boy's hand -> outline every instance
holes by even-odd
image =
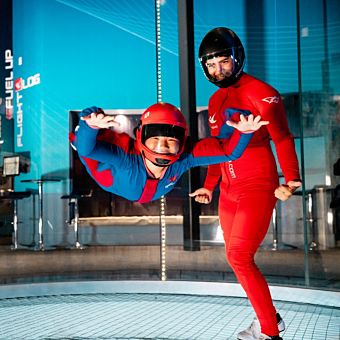
[[[240,116],[240,120],[239,122],[235,122],[228,120],[226,124],[238,130],[243,133],[251,133],[258,130],[261,126],[270,124],[269,123],[269,121],[261,121],[261,116],[259,115],[254,118],[254,117],[253,113],[246,117],[242,113]]]
[[[199,189],[198,189],[192,193],[189,194],[190,197],[194,197],[196,202],[198,202],[204,204],[208,204],[211,202],[212,198],[212,191],[209,190],[205,188],[201,188]]]
[[[90,127],[96,129],[109,128],[111,127],[116,128],[120,126],[120,123],[116,122],[114,117],[110,115],[105,115],[105,113],[101,110],[97,111],[99,112],[90,113],[92,114],[82,117],[80,117],[80,119],[85,121]]]

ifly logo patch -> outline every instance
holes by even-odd
[[[274,96],[272,97],[267,97],[262,99],[262,101],[266,102],[270,104],[274,103],[278,103],[279,102],[279,98],[278,96]]]
[[[169,180],[169,182],[165,187],[165,188],[169,188],[171,186],[175,185],[175,184],[177,180],[177,174],[169,178],[168,182]]]
[[[214,114],[213,115],[209,117],[209,123],[212,124],[216,123],[216,121],[215,117],[216,113]]]

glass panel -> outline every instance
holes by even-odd
[[[283,97],[290,126],[295,127],[294,136],[299,138],[299,125],[293,124],[299,122],[296,94],[298,88],[297,73],[297,54],[291,53],[296,47],[295,10],[295,1],[277,2],[272,7],[272,2],[265,1],[257,2],[246,1],[237,3],[230,1],[215,1],[213,6],[209,6],[207,2],[195,1],[195,17],[196,55],[202,39],[207,32],[216,27],[227,27],[235,31],[243,43],[246,53],[245,71],[275,87]],[[269,229],[257,255],[257,263],[270,282],[283,283],[289,283],[283,277],[292,274],[288,266],[275,266],[281,255],[281,250],[290,249],[289,257],[293,258],[297,246],[289,236],[295,233],[296,222],[300,217],[301,212],[300,203],[290,206],[278,203],[273,215]],[[219,244],[221,248],[211,247],[211,253],[218,252],[219,265],[212,264],[211,268],[219,268],[219,279],[235,280],[232,270],[224,258],[223,235],[217,220],[213,224],[201,229],[207,231],[201,235],[203,244]],[[210,97],[218,88],[207,81],[204,76],[199,63],[197,63],[197,104],[202,107],[207,106]],[[295,257],[294,262],[300,269],[300,276],[291,280],[296,284],[304,284],[303,265],[303,233],[299,242],[301,256],[298,262]],[[217,216],[218,188],[213,201],[213,215]],[[283,226],[282,218],[287,215],[291,218],[290,227]],[[296,148],[299,153],[298,138]],[[289,54],[289,63],[285,60]],[[267,256],[268,252],[272,253],[271,257]],[[285,14],[289,12],[289,17]]]
[[[160,278],[160,256],[166,255],[167,279],[219,281],[237,281],[226,259],[223,236],[218,217],[219,187],[215,190],[211,204],[200,206],[200,251],[185,251],[183,245],[183,212],[187,198],[186,185],[180,180],[166,198],[166,252],[162,255],[159,214],[162,207],[159,201],[143,204],[128,201],[101,189],[87,174],[69,147],[68,134],[75,126],[74,116],[86,106],[97,105],[120,119],[126,133],[133,137],[133,131],[143,110],[160,99],[178,106],[180,102],[177,1],[160,1],[160,60],[157,56],[155,1],[64,0],[60,1],[33,0],[13,0],[13,47],[11,51],[15,83],[14,118],[8,123],[2,118],[11,113],[1,105],[1,122],[5,132],[14,127],[14,136],[1,135],[15,145],[3,144],[1,158],[6,151],[29,155],[30,169],[8,183],[17,191],[30,190],[33,196],[18,200],[19,234],[13,235],[21,245],[33,250],[41,237],[39,209],[40,199],[37,183],[21,182],[30,179],[59,180],[44,184],[43,201],[43,241],[45,245],[63,249],[77,245],[77,238],[88,247],[86,255],[92,260],[85,263],[78,256],[66,269],[57,265],[51,274],[50,264],[35,263],[25,271],[13,264],[13,278],[37,276],[37,280],[60,279],[66,273],[75,277],[128,278]],[[272,85],[282,96],[305,183],[306,193],[298,190],[289,201],[276,203],[267,233],[256,255],[256,261],[269,283],[339,289],[340,275],[337,264],[340,236],[340,184],[339,174],[340,127],[339,1],[300,0],[300,13],[296,13],[296,1],[258,1],[194,0],[194,14],[196,97],[200,138],[209,136],[207,107],[210,98],[217,89],[205,77],[197,57],[200,43],[205,34],[214,27],[226,26],[234,30],[242,40],[246,53],[245,71]],[[73,191],[83,195],[79,200],[79,236],[74,224],[75,198],[60,199]],[[298,79],[297,14],[300,18],[302,78]],[[285,183],[274,144],[272,149],[278,165],[281,184]],[[202,184],[208,168],[200,167]],[[299,90],[302,90],[302,118],[299,105]],[[4,202],[6,211],[8,217],[9,205]],[[255,195],[249,206],[259,199]],[[256,160],[251,166],[262,166]],[[309,232],[304,236],[304,225]],[[11,237],[12,229],[5,235]],[[311,250],[305,255],[306,246]]]
[[[195,1],[195,12],[196,52],[202,38],[206,32],[215,27],[226,26],[236,31],[243,43],[246,51],[246,64],[245,71],[274,86],[282,95],[290,128],[295,140],[295,145],[301,169],[305,174],[306,195],[302,195],[299,189],[288,202],[277,202],[269,229],[256,258],[260,268],[270,283],[319,286],[337,288],[340,274],[331,263],[338,255],[334,247],[338,244],[338,187],[339,179],[337,170],[339,155],[339,124],[338,120],[339,98],[336,88],[338,83],[339,69],[336,56],[339,52],[338,35],[339,10],[336,2],[317,1],[301,3],[301,32],[303,123],[304,162],[302,164],[299,101],[298,63],[296,21],[296,1],[283,2],[275,1],[275,5],[270,1],[255,2],[247,1],[240,3],[215,1],[213,7],[202,1]],[[206,81],[197,62],[197,105],[205,107],[209,98],[217,88]],[[218,228],[216,233],[203,234],[202,238],[203,244],[214,240],[218,234]],[[307,258],[303,251],[307,244],[312,249]],[[277,162],[279,174],[282,175],[274,145],[273,149]],[[308,236],[304,235],[304,224],[307,224]],[[304,215],[303,208],[304,203],[306,210]],[[281,178],[280,183],[286,182]]]
[[[339,176],[340,138],[339,109],[339,84],[340,73],[339,60],[340,50],[339,41],[340,33],[339,26],[340,18],[338,1],[325,1],[320,0],[310,2],[302,1],[300,10],[301,16],[301,57],[303,120],[305,159],[306,196],[308,229],[309,233],[308,242],[309,253],[310,285],[315,286],[327,287],[332,289],[339,288],[340,271],[332,264],[338,262],[339,256]]]
[[[138,275],[156,278],[159,271],[159,201],[145,205],[128,201],[100,188],[88,175],[83,166],[77,168],[70,160],[74,154],[69,144],[68,134],[75,126],[72,115],[80,110],[93,105],[101,107],[109,114],[114,114],[124,127],[124,131],[133,137],[133,129],[145,108],[156,102],[155,2],[151,0],[126,2],[99,0],[31,1],[13,0],[13,70],[15,82],[14,103],[14,149],[16,153],[30,151],[31,170],[16,177],[14,187],[15,191],[31,190],[33,196],[18,200],[19,235],[18,243],[29,250],[25,260],[29,261],[34,249],[39,250],[78,248],[79,244],[87,246],[82,255],[86,256],[96,249],[99,260],[94,267],[88,262],[82,268],[73,266],[71,261],[67,270],[52,269],[47,261],[23,273],[18,267],[9,265],[13,270],[13,276],[36,276],[43,280],[47,277],[51,279],[67,279],[67,275],[78,277],[126,277]],[[134,255],[136,246],[148,256],[142,255],[146,262],[142,265]],[[37,182],[21,182],[32,179],[44,179],[43,186],[39,187]],[[126,259],[114,263],[111,258],[121,257]],[[75,225],[75,217],[78,212],[80,220]],[[55,254],[45,252],[46,258]],[[145,244],[150,247],[149,252],[144,249]],[[58,182],[50,181],[58,178]]]

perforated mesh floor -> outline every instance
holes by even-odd
[[[249,325],[253,317],[253,312],[246,298],[229,297],[163,294],[133,294],[119,293],[112,294],[63,295],[13,298],[4,298],[0,300],[0,339],[8,340],[41,339],[185,339],[210,340],[235,339],[238,332]],[[340,308],[334,307],[277,301],[275,304],[288,326],[283,334],[283,339],[310,340],[340,340]]]

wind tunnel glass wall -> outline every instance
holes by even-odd
[[[302,112],[305,180],[306,184],[306,196],[307,214],[306,218],[308,234],[306,245],[309,251],[310,280],[312,285],[324,285],[339,289],[339,272],[336,265],[339,254],[340,226],[340,180],[339,176],[340,154],[340,121],[339,116],[340,104],[340,65],[339,61],[340,49],[339,41],[340,35],[340,14],[338,1],[314,1],[312,8],[309,1],[301,1],[300,15],[301,21],[300,31],[301,37],[301,80]]]
[[[93,181],[90,186],[84,179],[87,172],[77,173],[79,169],[72,167],[73,152],[69,143],[69,133],[72,126],[72,113],[94,105],[120,117],[122,124],[126,123],[126,132],[130,134],[144,109],[157,101],[156,80],[155,1],[142,2],[138,1],[124,3],[117,1],[97,0],[89,1],[71,0],[34,1],[13,0],[13,46],[11,53],[13,64],[14,85],[13,90],[14,153],[30,152],[30,171],[15,177],[13,190],[18,191],[30,190],[34,195],[17,202],[20,221],[18,240],[21,246],[33,250],[38,241],[39,206],[38,199],[38,185],[34,183],[23,183],[22,180],[43,179],[43,241],[46,249],[66,250],[75,245],[74,225],[70,219],[73,207],[68,200],[61,197],[73,194],[84,196],[78,202],[80,216],[79,235],[81,243],[87,247],[79,256],[91,256],[91,252],[97,249],[100,256],[98,263],[93,267],[89,261],[84,261],[84,266],[74,268],[72,262],[60,272],[57,265],[51,273],[51,262],[36,266],[32,260],[25,271],[27,276],[49,276],[62,278],[61,273],[81,276],[85,273],[114,273],[123,268],[128,272],[140,272],[154,270],[156,274],[159,266],[158,202],[155,208],[125,201],[99,188]],[[151,244],[150,257],[141,255],[146,260],[145,265],[140,266],[132,255],[119,263],[108,263],[102,258],[113,252],[110,246],[123,245],[132,251],[134,245]],[[130,220],[131,216],[148,216],[157,215],[152,221]],[[23,275],[18,267],[12,262],[13,275]],[[56,259],[55,252],[44,252],[46,260],[49,256]],[[57,178],[59,182],[47,182]],[[84,197],[91,192],[92,197]],[[79,186],[74,185],[78,180]]]
[[[339,95],[337,89],[339,69],[336,57],[339,53],[339,4],[335,1],[326,2],[322,1],[300,2],[300,13],[297,13],[296,1],[280,2],[263,1],[259,2],[245,1],[237,3],[230,1],[215,1],[213,7],[204,1],[194,1],[195,49],[197,57],[199,44],[206,33],[214,27],[229,27],[239,35],[246,51],[246,72],[270,84],[279,91],[283,99],[290,129],[293,134],[301,171],[304,176],[306,192],[298,190],[288,202],[277,202],[267,234],[262,243],[256,257],[258,265],[270,283],[280,284],[307,285],[339,289],[340,273],[334,264],[338,255],[339,233],[339,209],[338,205],[339,185],[338,169],[339,149]],[[224,258],[223,237],[217,221],[207,227],[201,224],[201,244],[205,254],[194,255],[188,262],[192,263],[200,259],[195,274],[209,279],[236,280]],[[204,111],[211,95],[218,89],[207,81],[196,59],[196,94],[197,106]],[[301,61],[301,78],[299,79],[298,59],[297,15],[300,15]],[[299,80],[302,84],[302,114],[299,113]],[[284,181],[274,145],[271,145],[277,161],[281,184]],[[219,193],[215,190],[214,203],[216,207]],[[206,256],[215,258],[212,266]]]
[[[38,217],[37,185],[20,182],[29,179],[60,179],[44,184],[44,243],[62,250],[74,243],[73,227],[64,222],[70,218],[69,202],[61,197],[72,192],[86,196],[79,200],[80,226],[80,240],[88,249],[68,261],[67,266],[55,265],[54,273],[50,273],[50,264],[54,262],[53,252],[43,254],[50,260],[49,265],[28,266],[26,275],[55,276],[68,273],[79,277],[109,275],[114,278],[158,278],[160,264],[159,201],[147,204],[131,202],[102,190],[85,171],[69,145],[68,134],[76,125],[77,113],[83,108],[96,105],[119,118],[131,136],[143,110],[157,101],[156,29],[154,1],[64,0],[13,0],[13,70],[16,81],[13,104],[14,153],[30,153],[30,171],[15,178],[14,190],[32,190],[33,196],[17,203],[24,227],[19,230],[19,243],[29,247],[37,241],[36,228]],[[339,174],[334,166],[339,158],[339,43],[339,4],[335,1],[300,1],[301,35],[301,78],[299,78],[296,1],[206,1],[196,0],[194,6],[196,100],[199,124],[199,138],[208,136],[207,109],[209,98],[217,88],[205,79],[197,58],[200,41],[211,28],[225,26],[237,31],[246,49],[246,71],[275,87],[282,95],[306,187],[305,196],[300,191],[287,202],[277,204],[268,232],[257,255],[257,263],[271,284],[305,285],[306,276],[310,277],[310,285],[338,289],[340,276],[334,257],[338,256],[339,233]],[[166,199],[167,233],[166,261],[168,278],[226,282],[236,280],[226,260],[222,232],[219,226],[218,213],[219,189],[215,190],[213,202],[201,208],[200,225],[200,251],[183,251],[183,201],[188,197],[180,180]],[[180,106],[177,1],[160,1],[160,48],[162,100]],[[302,85],[302,120],[299,110],[299,79]],[[309,266],[306,266],[305,253],[306,245],[308,249]],[[201,167],[202,185],[207,168]],[[21,269],[10,262],[15,273]]]

